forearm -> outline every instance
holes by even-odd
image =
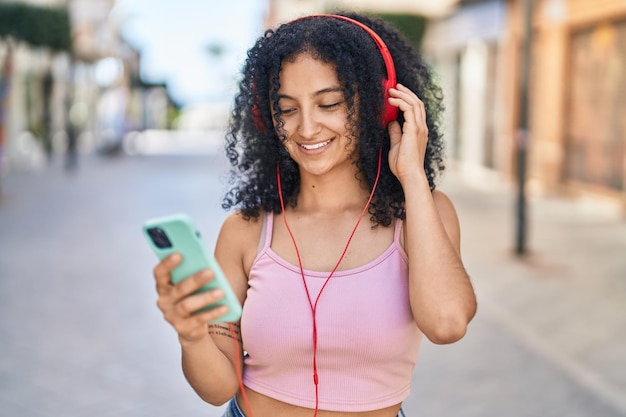
[[[473,287],[463,265],[460,255],[460,241],[458,223],[453,207],[438,207],[431,192],[425,175],[417,174],[404,182],[406,210],[405,245],[409,260],[409,290],[412,309],[417,324],[427,337],[435,343],[451,343],[461,338],[465,333],[467,325],[475,313],[476,303]]]
[[[206,338],[196,342],[188,343],[181,341],[182,357],[182,369],[187,380],[194,390],[204,401],[217,406],[225,403],[235,395],[239,388],[238,375],[232,362],[216,345],[211,337],[207,334]],[[233,346],[233,357],[235,352]]]

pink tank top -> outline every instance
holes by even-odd
[[[400,403],[409,395],[412,374],[417,358],[422,334],[413,319],[408,296],[408,267],[407,256],[399,242],[402,221],[397,220],[393,243],[376,259],[358,268],[335,272],[321,295],[317,308],[318,348],[319,408],[325,410],[352,412],[376,410]],[[312,313],[307,298],[299,267],[284,260],[271,249],[273,215],[269,214],[266,219],[263,245],[251,268],[248,289],[241,322],[245,358],[244,383],[250,389],[284,402],[307,408],[315,408],[315,388],[313,377]],[[304,270],[312,301],[316,298],[329,273]]]

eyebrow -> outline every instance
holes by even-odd
[[[316,97],[323,94],[330,93],[338,92],[343,93],[343,89],[339,87],[329,87],[318,91],[313,94],[314,97]],[[287,99],[296,100],[295,98],[285,94],[279,94],[277,99]]]

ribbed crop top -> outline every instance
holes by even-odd
[[[400,403],[409,395],[412,374],[417,358],[422,335],[413,318],[408,300],[408,257],[398,241],[402,222],[397,220],[393,243],[376,259],[360,267],[336,272],[324,290],[317,307],[318,348],[319,408],[325,410],[352,412],[376,410]],[[269,214],[265,220],[264,242],[251,268],[248,282],[249,286],[241,320],[245,365],[243,381],[250,389],[284,402],[307,408],[315,408],[315,390],[313,375],[312,315],[299,268],[280,257],[271,249],[273,215]],[[329,273],[304,270],[312,300],[316,298]]]

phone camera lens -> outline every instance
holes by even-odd
[[[171,242],[163,229],[156,227],[154,228],[149,228],[147,231],[152,240],[157,247],[161,249],[169,248],[173,247],[172,246]]]

